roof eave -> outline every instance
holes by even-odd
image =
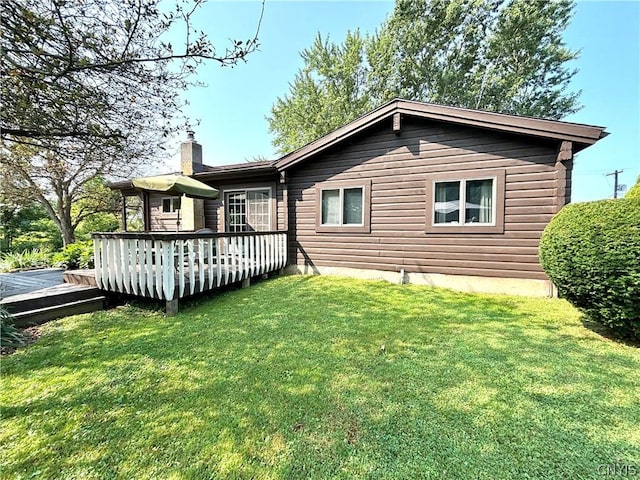
[[[371,112],[277,160],[275,164],[279,170],[285,170],[387,118],[396,113],[459,125],[488,129],[494,131],[509,133],[560,141],[570,141],[575,144],[574,151],[579,151],[593,144],[608,134],[603,127],[551,120],[495,113],[398,99],[394,99]]]
[[[268,165],[250,166],[246,167],[242,166],[235,168],[224,167],[219,169],[195,173],[193,177],[199,180],[203,181],[221,180],[241,177],[245,179],[249,177],[256,177],[276,175],[278,171],[273,163],[271,161]]]

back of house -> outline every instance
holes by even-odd
[[[423,283],[463,290],[544,295],[553,294],[552,286],[540,266],[537,247],[543,230],[553,216],[571,199],[571,172],[574,155],[606,135],[602,127],[484,112],[396,99],[333,132],[273,162],[250,163],[217,167],[202,165],[202,152],[184,156],[200,146],[189,140],[191,147],[183,148],[183,172],[220,190],[219,200],[193,201],[182,210],[183,224],[192,229],[205,227],[218,232],[287,231],[289,272],[340,274],[400,282]],[[152,194],[146,200],[147,229],[174,230],[178,201]],[[123,183],[116,186],[129,194],[135,193]]]

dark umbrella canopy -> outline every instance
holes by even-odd
[[[142,190],[165,193],[171,195],[186,195],[187,197],[203,199],[214,199],[218,198],[219,194],[218,190],[190,177],[182,175],[170,174],[172,175],[162,175],[132,179],[132,183],[134,187]]]

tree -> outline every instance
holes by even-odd
[[[270,159],[263,155],[256,155],[249,157],[245,157],[244,161],[248,163],[265,162],[270,161]]]
[[[236,39],[229,48],[219,54],[204,32],[193,30],[193,16],[205,0],[180,1],[172,11],[163,11],[158,0],[4,0],[1,7],[3,29],[1,39],[2,54],[0,74],[2,81],[2,140],[11,142],[40,144],[46,139],[81,139],[124,140],[141,131],[144,121],[158,121],[154,128],[168,126],[167,122],[181,105],[179,94],[189,83],[190,76],[201,62],[208,60],[224,65],[235,65],[258,47],[257,35],[245,42]],[[183,31],[182,45],[174,45],[168,39],[168,34]]]
[[[180,0],[170,12],[161,8],[168,3],[158,0],[6,0],[0,6],[3,27],[0,39],[0,84],[2,147],[0,160],[6,197],[18,203],[21,198],[32,198],[42,204],[61,231],[66,245],[74,240],[73,230],[78,221],[71,216],[72,203],[87,193],[86,183],[97,176],[125,178],[154,163],[164,144],[178,128],[176,117],[184,104],[180,94],[195,83],[192,76],[201,62],[214,61],[223,66],[233,66],[256,49],[260,19],[254,36],[247,41],[233,40],[227,49],[219,53],[204,33],[193,29],[193,18],[205,0]],[[181,32],[183,38],[179,44],[169,42],[169,35],[179,38]]]
[[[34,147],[15,144],[6,148],[0,168],[0,173],[3,179],[0,194],[3,198],[12,199],[14,204],[23,204],[36,201],[43,207],[61,233],[64,245],[75,243],[75,230],[82,221],[100,212],[118,212],[118,199],[116,194],[106,187],[102,175],[110,175],[131,174],[137,167],[134,161],[128,166],[113,161],[111,156],[102,157],[104,151],[94,152],[90,150],[83,151],[75,150],[73,143],[66,146],[68,150],[64,156],[57,155],[53,152]]]
[[[43,207],[38,202],[24,202],[21,206],[13,203],[5,203],[0,200],[0,253],[9,252],[20,252],[37,248],[58,248],[63,244],[58,230],[50,219]]]
[[[290,86],[290,95],[282,99],[278,98],[273,107],[269,118],[270,132],[276,134],[273,143],[281,153],[285,153],[316,139],[368,110],[370,104],[365,92],[367,74],[365,62],[365,41],[358,31],[348,33],[344,43],[340,45],[330,42],[328,36],[324,41],[319,33],[310,49],[302,50],[301,56],[305,64]]]
[[[281,153],[291,151],[396,97],[475,109],[556,119],[578,110],[578,93],[566,91],[575,72],[566,65],[578,55],[563,44],[561,36],[572,15],[573,3],[569,1],[551,2],[535,2],[521,0],[397,0],[393,13],[374,34],[361,38],[358,32],[349,34],[343,44],[337,45],[317,38],[311,49],[302,51],[304,65],[290,86],[289,94],[277,99],[268,118],[275,145]],[[359,46],[352,37],[360,38]]]
[[[640,199],[640,175],[639,175],[635,184],[629,189],[624,198],[629,198]]]

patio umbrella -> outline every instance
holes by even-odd
[[[170,174],[168,175],[162,175],[132,179],[132,183],[134,187],[145,191],[158,192],[176,196],[180,195],[184,195],[188,197],[200,199],[216,199],[220,195],[218,190],[190,177],[176,174]],[[180,230],[180,213],[181,207],[177,212],[177,216],[176,229]]]
[[[218,190],[190,177],[176,174],[162,175],[132,179],[133,186],[139,189],[149,191],[165,193],[169,195],[186,195],[187,197],[203,199],[217,199],[219,194]]]

